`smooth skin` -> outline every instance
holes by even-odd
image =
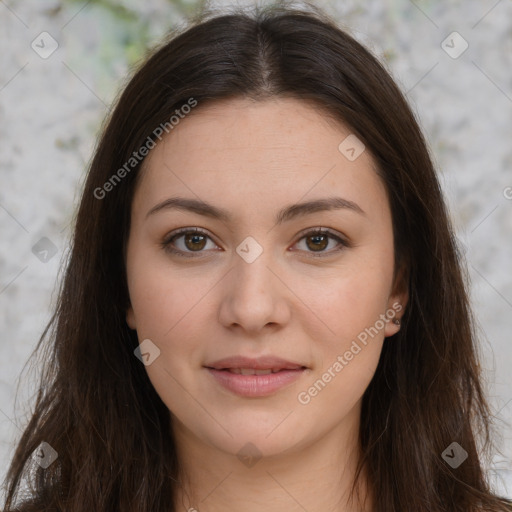
[[[365,508],[346,502],[357,459],[361,399],[374,374],[385,339],[401,328],[390,320],[307,404],[300,403],[297,396],[311,387],[348,350],[356,337],[399,302],[405,310],[407,295],[401,279],[395,278],[392,221],[388,198],[368,149],[352,162],[339,151],[338,145],[352,132],[309,102],[283,97],[260,101],[233,99],[198,106],[149,153],[134,196],[126,258],[130,303],[126,318],[129,327],[136,330],[140,342],[150,338],[161,354],[145,368],[155,389],[170,411],[179,458],[187,476],[175,502],[176,510],[267,512],[371,511],[373,500],[365,485],[361,489],[368,500]],[[236,354],[251,357],[272,355],[296,362],[308,368],[299,379],[269,397],[242,398],[220,386],[204,365]],[[293,204],[334,196],[356,204],[362,211],[349,207],[309,213],[276,223],[277,212]],[[230,219],[218,219],[188,210],[162,207],[149,214],[158,204],[177,196],[206,202],[229,213]],[[235,249],[249,236],[264,250],[251,264],[244,260]],[[250,467],[236,456],[251,442],[261,457]],[[207,236],[179,235],[170,243],[171,234],[180,228],[201,228]],[[342,243],[331,237],[315,238],[316,228],[328,228]]]

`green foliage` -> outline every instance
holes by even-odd
[[[69,21],[66,25],[65,31],[68,54],[67,64],[80,76],[84,76],[85,80],[98,96],[102,98],[108,103],[114,96],[120,84],[131,68],[142,59],[149,48],[158,43],[168,30],[187,17],[192,15],[204,5],[204,0],[168,0],[163,7],[153,11],[143,2],[132,0],[119,1],[109,0],[61,0],[61,8],[56,11],[65,11],[65,16]],[[93,76],[92,82],[86,75]]]
[[[192,14],[204,5],[205,0],[167,0],[168,9],[162,9],[157,12],[150,12],[148,8],[144,8],[144,3],[133,0],[122,2],[111,0],[92,0],[84,4],[84,0],[61,0],[63,6],[68,8],[71,15],[77,14],[77,22],[82,18],[87,17],[97,25],[101,32],[100,51],[96,58],[111,61],[123,56],[127,65],[130,66],[139,60],[148,48],[162,36],[166,27],[170,27],[179,20]]]

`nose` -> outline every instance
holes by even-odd
[[[275,328],[284,326],[290,317],[290,303],[289,299],[292,294],[280,277],[276,265],[272,263],[270,256],[264,251],[254,262],[248,263],[241,258],[234,263],[235,267],[225,276],[219,313],[219,322],[226,327],[237,327],[245,331],[253,333],[259,332],[264,326],[271,326]]]

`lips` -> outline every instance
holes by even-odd
[[[307,367],[299,363],[272,356],[264,356],[257,358],[251,358],[240,356],[235,356],[222,359],[205,365],[208,368],[219,370],[227,370],[236,373],[246,375],[253,375],[273,373],[283,370],[299,370]]]
[[[270,369],[263,369],[243,368],[227,368],[225,369],[221,369],[221,371],[227,371],[231,373],[245,375],[266,375],[272,373],[276,373],[283,370],[281,368],[277,369],[276,368]]]
[[[245,398],[259,398],[272,395],[297,381],[308,368],[298,363],[271,356],[267,356],[254,359],[238,356],[215,361],[204,366],[216,382],[229,391]]]

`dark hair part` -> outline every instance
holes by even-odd
[[[136,166],[101,200],[95,194],[149,139],[157,141],[153,131],[193,97],[200,107],[210,102],[239,97],[257,100],[286,96],[309,102],[352,130],[371,152],[388,194],[393,219],[397,268],[404,268],[410,297],[400,332],[385,342],[376,372],[363,397],[360,431],[361,458],[352,492],[363,468],[368,476],[377,512],[510,511],[510,501],[492,494],[480,458],[490,449],[492,416],[484,394],[466,284],[440,187],[422,133],[404,97],[382,64],[318,8],[293,8],[283,3],[248,12],[243,10],[209,18],[208,11],[152,53],[129,81],[106,123],[87,177],[77,215],[68,264],[55,311],[35,350],[49,342],[34,413],[18,444],[7,477],[7,494],[4,510],[63,510],[75,512],[130,510],[149,511],[169,509],[180,470],[171,433],[169,412],[152,386],[143,366],[133,353],[138,344],[137,336],[124,321],[129,300],[123,251],[129,233],[131,203],[141,163]],[[56,450],[59,458],[46,469],[34,465],[30,454],[44,441]],[[455,440],[469,453],[466,462],[453,470],[440,454]],[[17,508],[23,485],[28,486],[31,505]]]

